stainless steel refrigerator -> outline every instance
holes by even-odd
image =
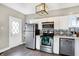
[[[36,24],[26,24],[25,27],[26,28],[25,31],[25,42],[26,40],[25,46],[28,48],[35,49],[36,47],[36,36],[35,36]]]

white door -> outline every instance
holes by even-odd
[[[14,47],[20,45],[22,42],[22,20],[11,16],[9,18],[9,47]]]

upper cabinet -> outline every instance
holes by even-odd
[[[53,18],[54,20],[54,29],[59,29],[60,25],[59,21],[60,23],[59,18],[60,17],[55,17]]]
[[[38,27],[41,31],[42,29],[42,22],[54,22],[54,29],[59,29],[57,30],[62,29],[66,30],[69,29],[71,27],[79,27],[79,17],[77,16],[71,16],[67,15],[69,16],[63,16],[53,17],[40,19],[33,19],[28,22],[31,23],[37,23],[38,25]]]
[[[79,27],[79,17],[73,16],[69,16],[69,27]]]
[[[59,24],[60,22],[59,26],[60,25],[59,29],[66,29],[64,30],[68,29],[68,16],[61,16],[63,17],[59,17]]]

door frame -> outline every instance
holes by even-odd
[[[12,46],[10,44],[10,39],[11,41],[10,37],[10,17],[18,19],[21,21],[21,42],[22,40],[22,19],[12,16],[9,16],[8,25],[9,25],[8,29],[9,27],[9,32],[8,30],[9,34],[9,48],[12,48],[17,46],[21,44],[23,44],[23,42],[19,43],[18,45]]]

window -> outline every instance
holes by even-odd
[[[19,23],[14,21],[12,21],[12,33],[15,34],[19,33]]]
[[[77,27],[79,27],[79,18],[78,16],[76,21]]]
[[[77,17],[75,16],[69,16],[69,27],[76,27],[77,25],[76,21]]]

